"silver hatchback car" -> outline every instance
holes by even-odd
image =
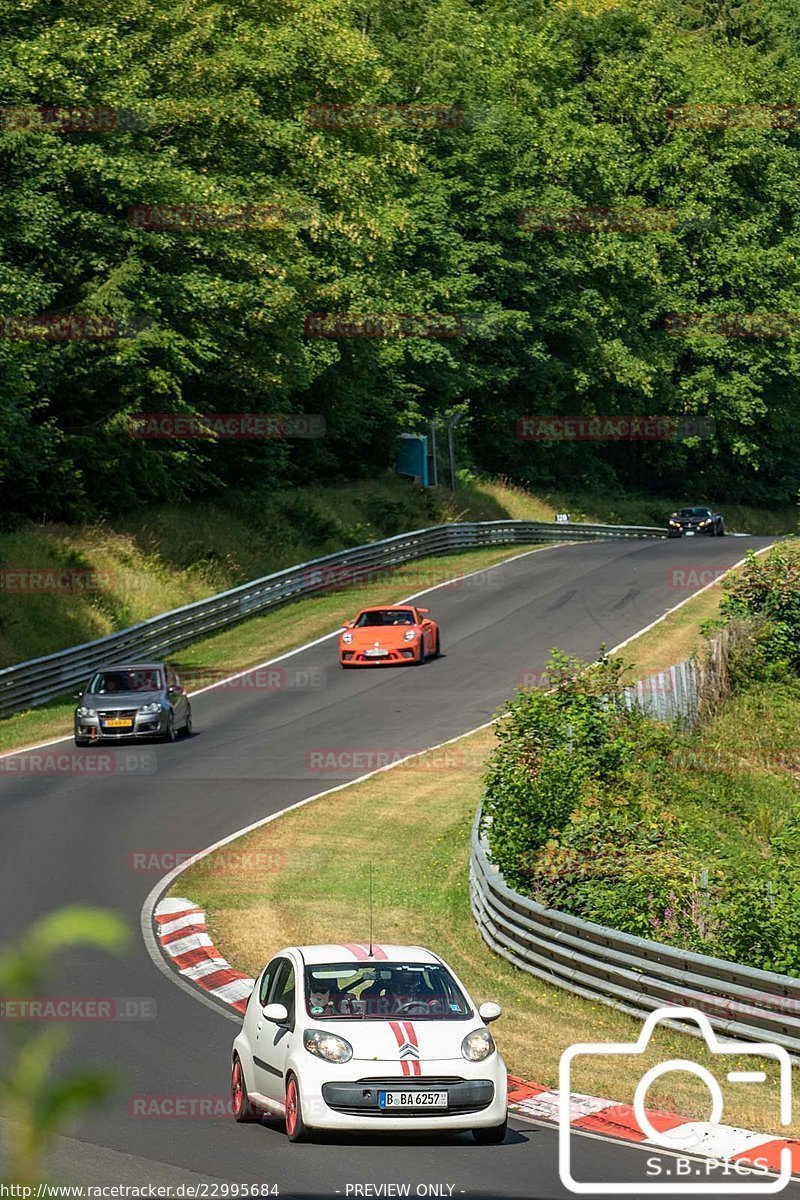
[[[175,669],[166,662],[113,665],[98,668],[85,689],[75,694],[78,702],[74,715],[74,738],[76,746],[86,746],[102,740],[139,739],[157,739],[173,742],[180,733],[188,737],[192,731],[191,705]]]

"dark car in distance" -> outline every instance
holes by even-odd
[[[724,518],[718,513],[714,513],[710,508],[703,506],[687,506],[679,509],[670,515],[668,527],[668,537],[696,536],[700,535],[711,536],[725,536]]]
[[[76,746],[86,746],[106,740],[137,739],[156,739],[173,742],[180,733],[188,737],[192,731],[191,705],[175,669],[165,661],[103,666],[97,669],[85,689],[75,694],[78,702],[74,715],[74,738]]]

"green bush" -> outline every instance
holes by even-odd
[[[756,556],[751,550],[741,572],[726,579],[723,585],[724,594],[720,604],[720,619],[708,625],[706,632],[712,633],[735,622],[748,622],[752,627],[751,637],[740,644],[730,656],[729,670],[732,687],[740,688],[759,680],[782,679],[800,670],[800,550],[796,543],[787,543],[773,549],[767,556]]]
[[[619,703],[623,667],[602,657],[593,667],[556,653],[548,668],[550,691],[522,691],[509,703],[486,774],[484,825],[491,856],[511,886],[544,905],[639,936],[770,970],[800,974],[800,941],[796,918],[800,899],[800,793],[796,777],[795,731],[800,725],[800,687],[795,683],[765,685],[726,702],[694,732],[657,722]],[[769,742],[764,740],[763,714],[766,705],[772,714]]]

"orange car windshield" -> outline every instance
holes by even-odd
[[[412,625],[416,622],[412,610],[370,610],[361,613],[355,622],[354,627],[358,628],[379,626]]]

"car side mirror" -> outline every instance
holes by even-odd
[[[283,1004],[275,1003],[271,1003],[263,1007],[262,1012],[264,1018],[276,1024],[282,1024],[288,1021],[288,1010]]]
[[[430,610],[427,608],[418,608],[417,611],[421,614],[428,614]]]
[[[496,1020],[501,1016],[502,1012],[501,1006],[494,1002],[485,1002],[479,1006],[479,1015],[483,1021],[487,1024]]]

